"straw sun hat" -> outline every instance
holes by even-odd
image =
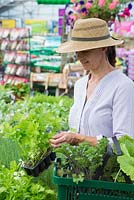
[[[60,53],[66,53],[80,51],[94,49],[102,47],[105,47],[119,45],[123,43],[123,40],[121,40],[115,39],[110,36],[110,33],[107,24],[107,22],[101,19],[97,18],[89,18],[85,19],[79,19],[75,22],[74,27],[72,31],[71,38],[70,40],[61,44],[56,51]]]

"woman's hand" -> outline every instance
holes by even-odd
[[[50,138],[50,142],[53,147],[58,147],[62,144],[64,143],[68,143],[72,145],[77,145],[82,142],[87,141],[91,144],[94,145],[98,144],[97,143],[97,139],[93,137],[88,136],[84,136],[77,133],[66,132],[62,132],[57,134],[51,139]]]
[[[56,134],[50,141],[51,145],[54,147],[58,147],[63,143],[68,143],[73,145],[77,145],[78,144],[80,139],[79,137],[80,135],[75,133],[67,132],[63,132]]]

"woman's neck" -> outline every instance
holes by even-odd
[[[91,74],[90,82],[94,82],[95,80],[95,82],[100,80],[102,78],[107,74],[112,71],[116,69],[112,66],[110,64],[108,67],[104,67],[100,69],[94,70],[90,70],[90,76]]]

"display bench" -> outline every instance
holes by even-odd
[[[44,73],[42,73],[40,67],[36,67],[36,72],[31,72],[30,79],[31,85],[31,89],[33,89],[35,83],[37,83],[44,86],[44,90],[47,91],[48,87],[55,87],[56,89],[56,96],[58,96],[60,95],[60,91],[65,91],[61,94],[67,94],[71,88],[73,88],[76,81],[81,77],[86,74],[86,72],[80,63],[80,62],[76,63],[70,63],[65,65],[62,72],[58,73],[58,71],[56,71],[56,74],[52,69],[52,73],[51,70],[50,70]]]
[[[67,94],[68,92],[68,85],[67,74],[65,73],[37,73],[31,72],[30,77],[30,87],[32,91],[34,87],[35,82],[36,83],[40,85],[43,85],[44,86],[44,90],[47,94],[48,92],[48,88],[51,87],[55,87],[55,96],[59,96],[60,94],[60,90],[61,90],[65,91],[61,94],[64,95],[62,94]]]

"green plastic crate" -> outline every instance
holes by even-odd
[[[116,183],[104,181],[92,180],[85,180],[84,182],[77,184],[75,184],[71,178],[60,177],[56,176],[56,168],[54,168],[53,178],[53,182],[58,186],[58,200],[134,200],[134,185],[132,184],[120,183]]]

